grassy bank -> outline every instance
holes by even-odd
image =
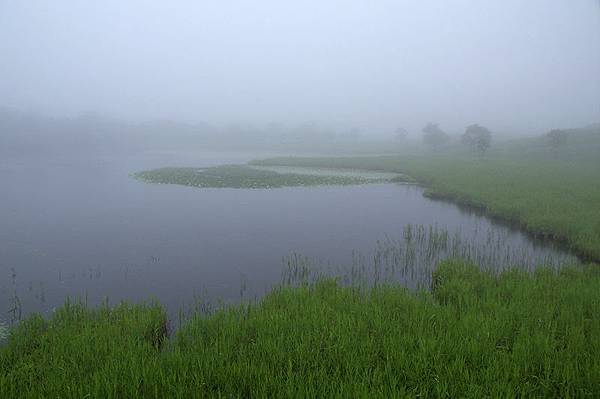
[[[443,263],[434,274],[432,292],[410,293],[397,286],[384,285],[364,290],[340,286],[328,279],[313,285],[277,289],[259,303],[221,310],[209,316],[192,318],[172,339],[165,339],[165,315],[158,305],[91,309],[68,303],[47,321],[33,315],[12,331],[8,344],[0,349],[0,397],[331,397],[417,397],[472,397],[493,396],[598,397],[600,393],[600,270],[596,267],[564,269],[560,272],[539,269],[534,275],[512,270],[495,276],[455,260]]]
[[[438,155],[413,157],[406,156],[316,158],[278,158],[253,162],[259,165],[281,165],[338,168],[354,168],[402,173],[412,176],[427,186],[426,194],[434,197],[450,199],[462,204],[483,209],[489,214],[518,224],[531,233],[552,237],[565,242],[581,255],[589,259],[600,260],[600,183],[600,161],[577,162],[546,159],[529,159],[505,155],[488,159],[478,159],[462,157],[446,157]]]

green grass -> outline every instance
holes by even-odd
[[[372,397],[600,397],[600,268],[593,266],[555,271],[540,269],[533,274],[512,270],[496,276],[460,261],[446,261],[434,273],[431,292],[411,293],[395,285],[381,285],[365,289],[341,286],[329,278],[315,284],[278,288],[257,304],[222,309],[209,316],[191,318],[170,341],[164,340],[165,314],[157,305],[92,309],[68,303],[48,321],[33,315],[12,331],[7,345],[0,348],[0,398],[164,397]]]
[[[341,157],[337,158],[277,158],[253,162],[259,165],[282,165],[336,168],[354,168],[402,173],[406,173],[427,186],[426,196],[449,199],[468,206],[484,209],[487,214],[515,223],[534,234],[552,237],[566,243],[582,256],[596,261],[600,260],[600,159],[596,162],[578,162],[547,159],[529,159],[505,155],[482,160],[464,157],[424,156]]]
[[[226,165],[201,169],[197,168],[164,168],[138,172],[133,175],[138,179],[149,183],[174,184],[204,188],[274,188],[300,186],[329,185],[349,185],[382,182],[391,180],[357,175],[326,175],[291,173],[281,173],[271,170],[259,169],[242,165]]]
[[[112,309],[104,306],[91,310],[80,304],[67,303],[55,313],[49,322],[38,315],[32,315],[11,331],[7,345],[0,348],[0,398],[40,397],[83,397],[91,392],[93,397],[105,397],[98,392],[115,397],[128,397],[127,393],[137,391],[137,385],[125,386],[118,381],[122,378],[133,385],[131,366],[154,361],[165,338],[166,316],[159,305],[139,306],[121,305]]]
[[[342,266],[325,265],[316,260],[294,253],[284,258],[285,266],[282,281],[286,284],[295,284],[315,281],[325,277],[334,277],[346,284],[358,287],[387,282],[394,282],[413,289],[431,287],[433,273],[439,264],[450,259],[460,259],[465,262],[495,273],[508,269],[516,269],[531,272],[542,266],[557,269],[567,266],[577,266],[581,265],[577,257],[553,247],[549,241],[543,250],[534,250],[535,245],[527,241],[520,244],[511,241],[512,232],[508,229],[483,229],[476,227],[465,230],[457,229],[452,232],[444,227],[406,224],[400,237],[394,238],[389,236],[377,241],[374,251],[369,253],[353,252],[352,261]]]

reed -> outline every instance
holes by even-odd
[[[365,254],[354,252],[351,264],[338,266],[325,265],[295,253],[284,259],[283,285],[298,286],[317,281],[324,277],[338,278],[345,285],[369,285],[381,283],[398,283],[410,289],[427,289],[431,286],[433,273],[439,263],[452,259],[461,259],[491,273],[498,273],[508,269],[518,269],[531,272],[540,267],[548,267],[556,270],[567,265],[572,266],[579,264],[579,260],[573,255],[550,248],[542,250],[525,244],[510,246],[512,231],[491,228],[483,229],[478,226],[469,234],[458,229],[452,232],[442,226],[432,225],[409,224],[404,226],[403,232],[400,238],[387,237],[377,241],[375,250],[371,253]]]

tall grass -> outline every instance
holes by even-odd
[[[494,273],[515,268],[530,272],[541,266],[557,269],[565,265],[575,266],[580,263],[575,256],[556,250],[551,246],[540,248],[524,243],[511,244],[511,231],[491,228],[484,229],[476,225],[471,234],[459,229],[452,232],[446,228],[435,225],[415,225],[409,224],[404,226],[401,238],[396,239],[388,236],[383,240],[378,240],[375,250],[368,254],[354,252],[351,264],[342,266],[324,265],[313,260],[294,253],[284,259],[284,271],[282,282],[286,285],[297,285],[313,282],[326,277],[335,277],[345,284],[355,286],[383,283],[398,283],[412,289],[428,289],[432,282],[432,274],[439,263],[446,260],[460,258],[467,262]]]
[[[434,272],[431,291],[410,292],[393,284],[377,284],[366,289],[339,285],[334,279],[319,279],[316,283],[276,289],[259,303],[232,307],[191,318],[169,342],[164,340],[165,313],[156,305],[90,309],[68,303],[48,321],[34,315],[19,325],[11,334],[8,344],[0,349],[0,397],[14,397],[387,397],[596,397],[600,396],[600,271],[596,266],[556,270],[542,267],[532,274],[518,269],[492,274],[466,262],[447,260]]]

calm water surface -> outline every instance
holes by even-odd
[[[287,188],[270,190],[200,189],[173,185],[155,185],[142,183],[129,177],[130,172],[165,166],[207,166],[248,161],[265,154],[177,154],[161,153],[134,157],[49,160],[29,159],[0,159],[0,179],[2,194],[0,213],[0,320],[8,321],[15,293],[20,300],[23,316],[34,310],[48,315],[68,297],[86,297],[89,303],[98,303],[107,297],[112,304],[124,299],[136,301],[156,298],[173,312],[193,302],[194,298],[229,301],[239,300],[242,281],[248,296],[259,296],[281,280],[283,265],[282,258],[296,252],[311,258],[338,265],[351,263],[354,250],[368,255],[384,237],[400,238],[406,224],[437,225],[472,237],[489,230],[499,234],[512,246],[533,255],[567,256],[548,245],[533,241],[523,234],[493,223],[486,218],[462,211],[453,204],[425,199],[420,187],[390,184],[336,187]]]

